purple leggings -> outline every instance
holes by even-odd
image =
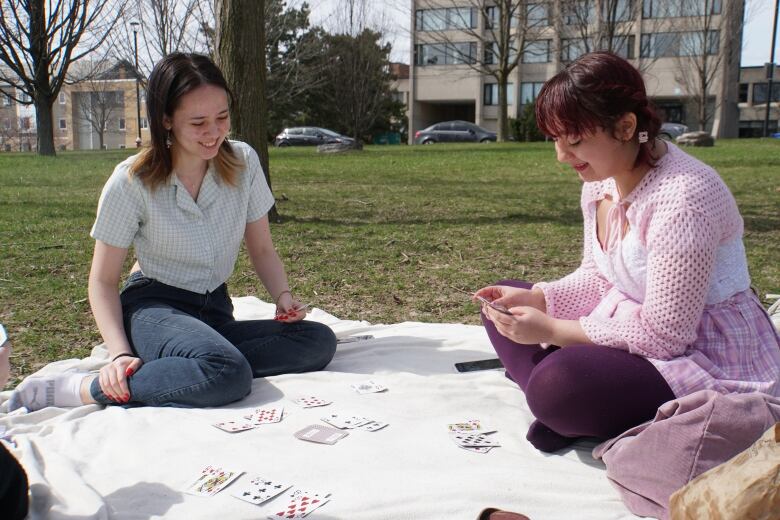
[[[528,405],[537,420],[529,431],[528,438],[536,447],[544,451],[555,451],[583,436],[605,439],[611,438],[641,423],[653,418],[659,405],[675,398],[670,387],[652,364],[644,358],[618,349],[597,345],[581,345],[564,348],[552,346],[545,350],[538,345],[521,345],[499,334],[494,325],[482,315],[482,319],[489,337],[510,378],[518,384],[525,394]],[[496,284],[530,289],[533,284],[514,280],[504,280]]]

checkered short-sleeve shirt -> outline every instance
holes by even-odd
[[[138,156],[133,156],[118,165],[104,187],[99,201],[96,219],[91,232],[93,238],[115,247],[129,248],[132,244],[143,274],[166,284],[203,294],[214,290],[227,280],[233,271],[246,225],[263,217],[273,205],[274,199],[267,184],[256,152],[246,143],[231,141],[235,153],[244,161],[245,167],[236,177],[236,186],[229,185],[220,179],[213,165],[209,166],[196,203],[176,176],[172,174],[167,182],[151,192],[137,177],[129,175],[129,169]]]

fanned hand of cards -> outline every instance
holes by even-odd
[[[360,416],[344,414],[334,414],[336,413],[321,417],[321,420],[340,429],[352,429],[354,428],[372,432],[379,430],[389,425],[389,423]]]
[[[206,466],[201,472],[197,479],[186,489],[186,493],[199,496],[212,496],[226,487],[244,472],[228,470],[220,467],[212,466]]]
[[[230,433],[234,433],[252,429],[264,424],[274,423],[282,420],[284,411],[283,407],[277,407],[273,408],[259,408],[254,410],[250,413],[239,418],[232,420],[213,424],[213,426]]]
[[[317,493],[312,493],[299,489],[295,489],[285,495],[289,500],[288,505],[283,509],[266,517],[271,520],[277,520],[281,518],[288,519],[298,519],[303,518],[329,501],[330,493],[323,494]]]
[[[465,450],[477,453],[487,453],[494,447],[500,446],[499,442],[487,436],[496,432],[493,430],[487,430],[482,427],[480,420],[476,419],[471,419],[463,422],[448,424],[448,429],[450,436],[454,443]]]

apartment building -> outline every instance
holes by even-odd
[[[64,85],[52,107],[54,143],[57,150],[87,150],[133,148],[137,146],[139,122],[141,142],[149,141],[148,123],[146,117],[145,90],[139,89],[140,121],[137,112],[136,83],[132,65],[125,61],[103,66],[103,71],[86,80]],[[0,151],[37,151],[36,119],[34,106],[29,103],[29,97],[18,91],[14,96],[11,88],[0,88]]]
[[[714,72],[705,96],[709,115],[704,127],[716,137],[737,137],[739,125],[738,91],[744,0],[518,0],[520,4],[510,24],[513,45],[520,53],[517,67],[509,75],[507,90],[509,117],[517,118],[524,105],[534,100],[545,81],[583,53],[599,48],[608,22],[613,51],[630,60],[643,74],[650,94],[665,121],[683,123],[694,129],[699,127],[699,96],[693,80],[697,63],[703,63]],[[491,49],[499,8],[481,0],[412,0],[412,42],[408,115],[410,123],[410,140],[416,131],[443,120],[460,119],[471,121],[487,129],[497,130],[499,116],[497,80],[485,70],[497,56]]]
[[[775,66],[774,70],[771,99],[768,90],[768,72],[766,67],[762,66],[755,67],[741,67],[740,74],[738,96],[739,116],[739,137],[763,137],[763,129],[766,116],[767,102],[769,102],[769,117],[767,126],[769,134],[780,131],[778,123],[780,119],[780,67]]]

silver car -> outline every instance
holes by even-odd
[[[670,141],[674,141],[678,137],[683,134],[688,132],[689,128],[685,125],[680,123],[663,123],[659,131],[658,137],[665,140]]]

